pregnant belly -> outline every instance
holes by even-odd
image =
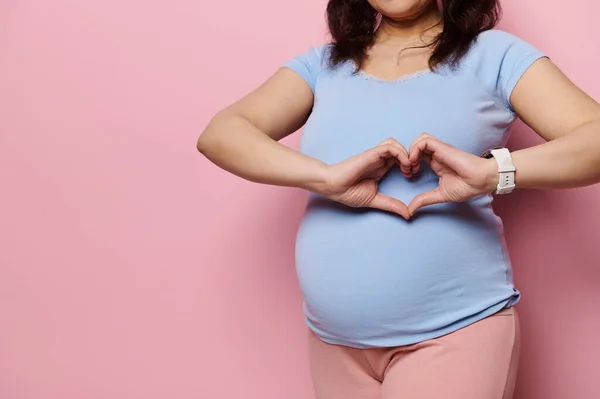
[[[498,220],[489,206],[489,200],[485,197],[461,204],[444,204],[430,207],[413,220],[407,221],[396,215],[369,209],[353,209],[318,196],[311,196],[297,236],[296,251],[297,272],[304,299],[305,311],[310,322],[325,334],[334,337],[354,338],[390,334],[416,334],[441,328],[453,322],[497,303],[513,294],[512,283],[508,276],[508,265],[498,230]]]

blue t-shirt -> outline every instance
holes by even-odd
[[[517,302],[521,295],[513,285],[510,261],[504,241],[502,222],[491,207],[493,196],[480,196],[463,203],[447,203],[424,207],[409,221],[393,214],[371,209],[350,208],[311,192],[297,236],[296,249],[296,268],[304,300],[303,307],[308,325],[323,341],[359,348],[407,345],[444,335],[475,322]],[[328,164],[334,164],[375,146],[392,136],[407,148],[421,133],[426,132],[462,150],[479,155],[491,147],[506,145],[510,128],[517,117],[509,101],[510,95],[517,81],[533,62],[545,54],[518,37],[500,30],[482,32],[456,70],[446,66],[435,72],[427,70],[405,76],[391,83],[363,73],[353,74],[353,62],[347,62],[335,68],[328,67],[328,45],[312,48],[285,64],[300,75],[314,91],[314,106],[301,137],[300,151]],[[396,167],[380,181],[380,191],[407,203],[418,194],[436,187],[439,179],[425,163],[419,177],[406,179]]]

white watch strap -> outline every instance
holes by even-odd
[[[509,150],[506,148],[492,149],[490,152],[498,164],[499,180],[497,188],[495,192],[497,194],[507,194],[513,191],[515,187],[515,173],[516,169],[513,163]]]

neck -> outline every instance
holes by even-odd
[[[413,40],[416,38],[420,38],[427,42],[429,37],[433,37],[441,31],[442,27],[441,18],[441,14],[438,8],[436,1],[431,1],[428,6],[417,15],[401,20],[396,20],[383,15],[381,21],[376,33],[376,42],[404,42]]]

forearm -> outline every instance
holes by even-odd
[[[247,180],[259,183],[303,188],[315,192],[325,192],[326,184],[325,173],[327,164],[293,150],[272,139],[243,117],[232,115],[217,115],[202,134],[197,143],[198,150],[219,167]]]
[[[554,140],[535,146],[512,152],[513,161],[516,167],[515,180],[517,187],[530,188],[546,188],[550,189],[571,188],[585,186],[600,182],[600,118],[580,127],[574,131]]]
[[[551,141],[535,146],[515,151],[511,155],[516,168],[515,177],[516,187],[525,188],[556,189],[582,187],[600,182],[600,120],[596,120],[582,126],[574,131]],[[493,192],[498,182],[497,164],[494,159],[488,159],[487,164],[487,189]]]

